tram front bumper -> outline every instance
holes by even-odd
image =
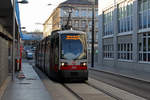
[[[62,70],[64,71],[60,71],[60,77],[67,79],[81,79],[88,80],[88,70],[70,70],[72,71],[68,70]]]

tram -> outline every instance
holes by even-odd
[[[37,66],[50,77],[54,78],[55,79],[74,80],[88,80],[88,76],[87,51],[87,41],[86,37],[87,37],[85,32],[73,30],[56,30],[58,31],[53,31],[51,35],[45,38],[38,43],[37,48],[35,54],[35,60],[36,66]]]

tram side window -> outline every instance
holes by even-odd
[[[56,37],[55,42],[55,52],[54,50],[55,54],[55,64],[58,64],[59,60],[58,62],[59,58],[59,37]]]
[[[54,52],[55,51],[54,48],[54,39],[52,37],[50,44],[51,42],[50,53],[50,58],[52,66],[53,66],[55,57]]]

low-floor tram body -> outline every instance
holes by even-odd
[[[36,66],[37,66],[50,77],[59,79],[74,80],[88,80],[87,53],[87,42],[86,37],[87,37],[85,33],[81,31],[69,30],[62,30],[60,31],[55,31],[49,36],[45,38],[41,41],[38,43],[35,55],[36,59]]]

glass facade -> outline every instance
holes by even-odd
[[[113,22],[113,8],[110,8],[110,9],[104,12],[104,32],[103,36],[105,36],[112,35],[114,32],[113,27],[114,29]]]
[[[112,8],[115,6],[113,5],[112,5],[108,8],[109,7],[103,8],[101,8],[102,12],[102,18],[100,15],[100,20],[102,20],[100,24],[104,26],[101,27],[103,28],[101,32],[100,30],[100,34],[103,34],[102,38],[100,38],[102,42],[103,50],[103,58],[114,58],[115,55],[119,62],[120,61],[124,61],[128,62],[132,61],[138,63],[150,63],[150,0],[125,0],[120,2],[119,0],[115,2],[117,2],[117,4],[116,9]],[[134,10],[138,12],[137,13],[135,16],[134,14]],[[108,40],[111,38],[115,39],[115,41]],[[115,53],[114,51],[114,47],[117,47]],[[114,27],[114,25],[118,26],[119,27]],[[135,25],[136,22],[138,26]],[[114,34],[113,36],[114,32],[116,32],[115,35]],[[118,20],[117,21],[117,22],[114,21]],[[96,26],[98,26],[97,23]],[[136,8],[138,9],[133,9]],[[134,27],[134,32],[133,30]],[[117,18],[116,16],[117,14]]]
[[[150,28],[150,0],[139,0],[139,28],[142,29],[146,28]]]
[[[133,10],[133,2],[131,1],[129,2],[125,2],[118,4],[118,32],[120,33],[125,32],[132,31],[133,27],[132,26]]]

